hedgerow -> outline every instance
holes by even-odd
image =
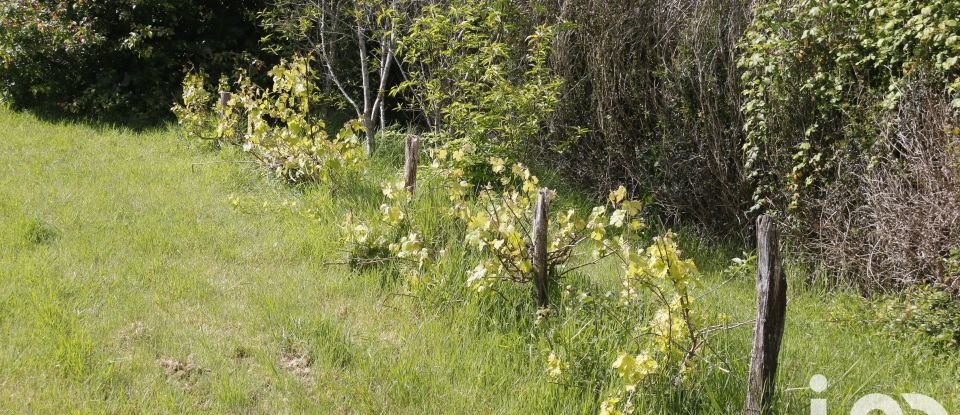
[[[697,307],[693,293],[703,284],[695,263],[683,257],[670,231],[651,240],[645,235],[641,201],[628,199],[626,187],[619,187],[608,195],[607,203],[580,214],[576,209],[561,210],[551,216],[547,236],[547,269],[550,297],[556,300],[558,288],[567,285],[560,296],[567,297],[573,286],[564,282],[588,267],[610,259],[622,263],[621,293],[590,300],[626,320],[617,325],[622,350],[588,350],[579,346],[564,325],[583,323],[585,309],[568,307],[562,310],[552,305],[536,309],[528,318],[550,328],[550,347],[544,349],[546,378],[569,380],[598,387],[613,376],[616,386],[606,390],[605,408],[631,411],[647,383],[664,381],[695,383],[707,339],[705,315]],[[398,179],[380,184],[384,200],[375,219],[350,212],[342,224],[347,263],[359,268],[378,267],[384,272],[398,272],[409,290],[421,296],[441,296],[447,285],[437,283],[437,277],[459,282],[476,301],[497,301],[485,295],[512,290],[510,282],[527,286],[533,279],[532,237],[533,207],[538,197],[556,198],[556,193],[541,186],[540,180],[525,165],[492,155],[481,165],[459,146],[471,146],[471,141],[450,141],[435,144],[428,152],[433,156],[421,185],[440,193],[445,209],[417,204],[417,196]],[[243,78],[225,104],[214,98],[202,75],[187,76],[183,103],[174,106],[188,135],[242,146],[278,176],[294,183],[309,181],[329,183],[344,179],[344,170],[364,167],[359,123],[348,123],[344,133],[334,139],[323,133],[323,123],[311,110],[312,82],[307,59],[295,59],[272,68],[273,84],[268,88],[259,88]],[[449,268],[445,251],[450,240],[465,240],[462,259],[477,265],[458,269],[458,275],[443,275]],[[433,215],[455,225],[440,230],[413,219]],[[595,369],[599,357],[611,355],[603,370]],[[236,127],[246,118],[247,130]],[[582,368],[570,372],[572,365]]]
[[[745,165],[748,177],[756,181],[753,209],[789,211],[800,209],[806,200],[816,196],[817,190],[834,179],[837,166],[864,153],[871,152],[883,138],[881,132],[871,125],[873,111],[896,110],[906,81],[922,73],[953,95],[952,106],[960,107],[960,29],[957,19],[960,8],[954,1],[850,0],[833,1],[796,2],[784,7],[781,3],[769,2],[759,7],[753,22],[741,41],[742,52],[738,63],[742,70],[746,140],[744,148],[747,154]],[[789,152],[773,150],[791,147]]]

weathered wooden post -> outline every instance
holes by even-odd
[[[780,256],[779,237],[776,223],[771,217],[764,215],[757,219],[757,305],[758,309],[749,371],[749,382],[745,410],[745,415],[753,415],[767,413],[775,390],[775,378],[778,365],[778,360],[785,324],[787,283]]]
[[[548,271],[547,250],[547,236],[549,204],[549,188],[541,188],[538,193],[538,198],[535,206],[533,228],[533,252],[532,257],[534,277],[534,293],[537,304],[539,308],[546,308],[548,305],[547,288]]]
[[[231,93],[226,91],[221,91],[219,94],[219,104],[223,107],[227,106],[231,97]]]
[[[219,91],[219,107],[218,109],[219,113],[219,117],[218,124],[222,126],[226,112],[226,108],[229,102],[232,93],[225,91]],[[219,139],[224,139],[222,129],[217,127]]]
[[[405,187],[408,192],[413,193],[416,185],[416,181],[418,162],[419,138],[414,135],[407,135],[405,141],[405,162],[404,169]]]

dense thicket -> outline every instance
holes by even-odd
[[[742,228],[748,191],[742,172],[743,127],[739,110],[740,92],[736,65],[737,42],[749,22],[751,2],[739,0],[680,1],[676,0],[566,0],[554,8],[556,19],[574,23],[558,37],[553,60],[555,70],[566,82],[554,128],[559,131],[578,125],[591,131],[569,150],[554,157],[555,162],[571,176],[592,187],[603,188],[615,183],[626,183],[639,191],[650,192],[658,205],[668,214],[721,231]]]
[[[955,230],[960,208],[957,203],[957,121],[960,85],[960,4],[955,1],[852,0],[761,5],[741,42],[739,60],[742,73],[745,168],[753,189],[752,210],[776,212],[793,227],[794,244],[829,272],[825,275],[872,289],[927,283],[958,289],[955,263],[960,236]]]
[[[960,77],[960,4],[955,1],[863,0],[801,2],[570,0],[557,4],[550,14],[575,25],[556,40],[553,69],[567,81],[554,124],[555,131],[577,125],[591,129],[570,151],[554,155],[554,165],[590,186],[622,182],[652,194],[654,202],[665,212],[716,231],[749,231],[749,219],[760,212],[775,214],[790,227],[791,244],[829,278],[871,289],[927,283],[957,290],[959,234],[954,230],[959,219],[957,154]]]
[[[41,112],[85,116],[127,123],[156,122],[169,117],[170,103],[180,95],[179,87],[186,68],[195,67],[205,69],[212,73],[232,71],[234,67],[249,65],[256,59],[260,35],[255,14],[264,7],[264,1],[190,0],[148,0],[68,1],[16,0],[0,3],[0,93],[16,107],[37,110]]]

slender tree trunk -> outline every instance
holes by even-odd
[[[381,131],[385,131],[386,129],[386,125],[385,104],[385,100],[381,99],[379,103],[380,127]]]
[[[369,58],[367,53],[366,40],[363,25],[358,21],[356,28],[356,32],[359,49],[361,72],[363,103],[363,108],[362,119],[366,132],[366,137],[365,150],[370,155],[375,147],[375,139],[376,127],[374,119],[375,106],[373,100],[370,82],[369,63]]]
[[[379,39],[381,53],[378,71],[378,84],[374,84],[370,70],[370,58],[367,46],[367,39],[371,27],[381,24],[375,11],[361,10],[362,16],[357,19],[354,29],[359,53],[362,88],[362,100],[351,96],[335,72],[332,63],[335,40],[328,39],[327,34],[337,34],[337,27],[327,28],[328,12],[336,18],[335,11],[327,9],[325,1],[321,6],[319,21],[319,31],[320,43],[318,52],[327,71],[328,78],[337,88],[356,113],[365,128],[365,151],[370,155],[376,147],[376,134],[378,130],[385,130],[387,124],[385,98],[389,74],[394,58],[394,46],[396,39],[394,22],[388,19],[388,23],[391,27],[390,34]],[[395,8],[397,3],[392,0],[389,7]]]
[[[368,155],[372,154],[375,147],[376,121],[368,115],[364,115],[362,119],[365,131],[366,136],[366,140],[364,144],[364,150]]]
[[[390,36],[385,36],[380,40],[381,52],[379,70],[379,84],[376,93],[376,97],[373,104],[373,118],[379,118],[380,126],[380,131],[385,131],[387,123],[386,118],[385,103],[386,89],[393,58],[394,52],[395,35],[392,29]]]

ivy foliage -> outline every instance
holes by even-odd
[[[755,18],[741,40],[739,66],[742,71],[742,85],[746,159],[744,168],[755,185],[753,210],[794,211],[803,208],[804,201],[817,196],[820,188],[833,181],[837,165],[873,151],[880,136],[874,113],[895,110],[899,101],[903,84],[912,77],[924,77],[939,83],[952,97],[952,105],[960,108],[960,4],[951,0],[817,0],[790,3],[768,2],[757,7]]]

